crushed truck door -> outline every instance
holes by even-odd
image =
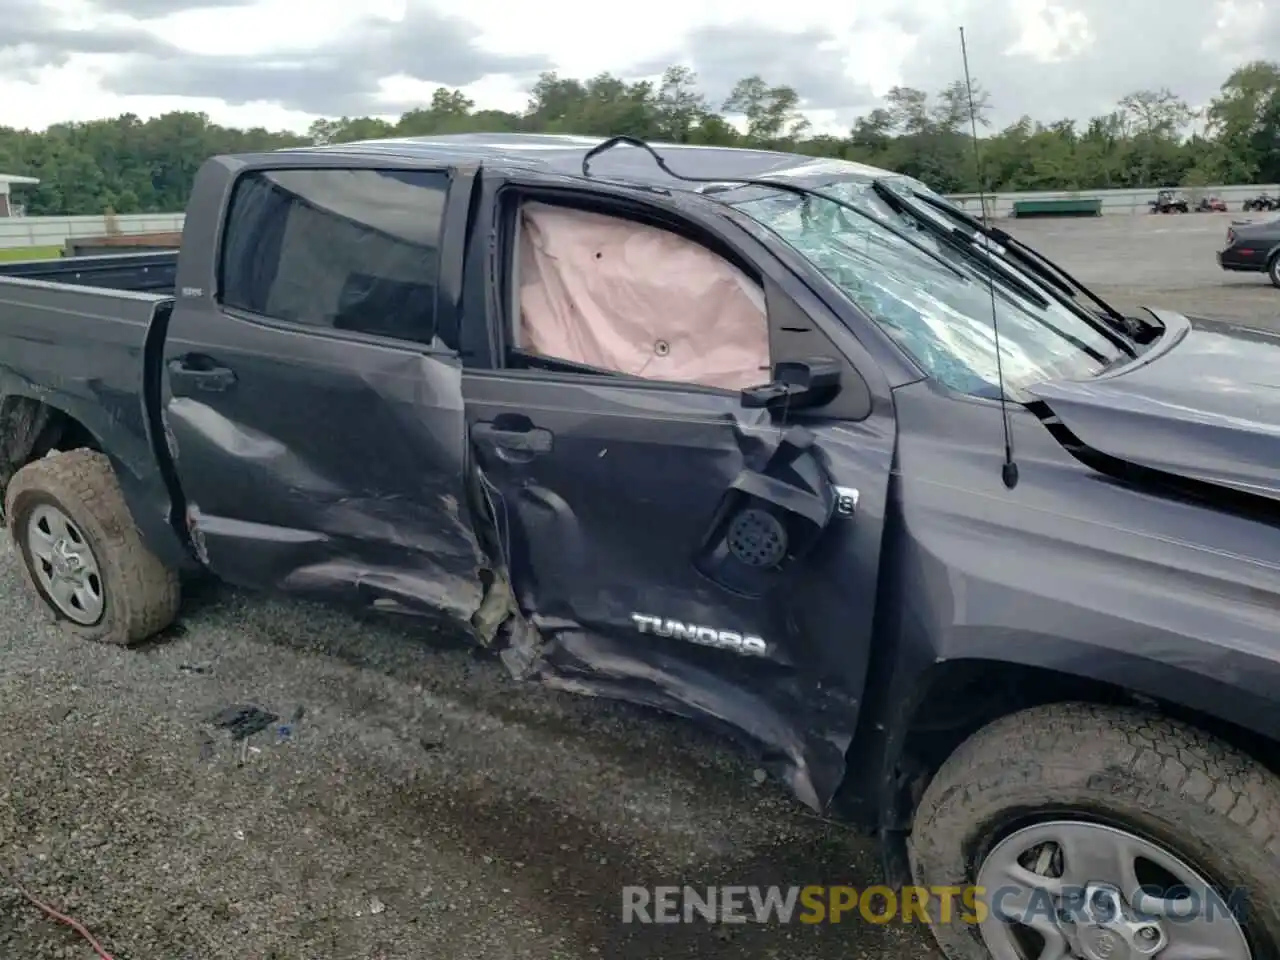
[[[843,774],[843,758],[858,712],[869,647],[892,438],[891,417],[850,424],[819,418],[808,428],[781,413],[762,386],[800,340],[841,361],[784,290],[678,235],[624,219],[529,202],[511,220],[500,264],[507,340],[498,370],[468,372],[464,382],[471,446],[490,500],[519,610],[533,631],[513,631],[508,663],[567,689],[641,702],[718,724],[760,746],[809,805],[825,807]],[[858,397],[857,373],[844,363],[844,399],[870,410]],[[823,377],[831,371],[816,362],[797,364]]]
[[[462,231],[443,228],[456,215],[465,217],[473,176],[459,171],[383,168],[328,159],[323,170],[311,158],[275,155],[258,168],[215,170],[197,183],[191,210],[208,209],[209,235],[186,236],[179,275],[179,295],[163,346],[164,420],[193,542],[209,569],[227,581],[390,607],[441,607],[466,617],[479,605],[481,556],[466,513],[464,420],[459,357],[435,335],[438,317],[456,291]],[[227,207],[223,229],[214,209]]]

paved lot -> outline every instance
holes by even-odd
[[[167,639],[132,653],[71,642],[43,624],[19,586],[13,553],[0,541],[0,868],[95,931],[119,960],[505,958],[739,958],[743,960],[922,960],[930,949],[920,930],[891,926],[737,928],[727,937],[706,926],[625,927],[618,923],[622,887],[628,883],[870,883],[876,875],[873,848],[808,815],[729,747],[681,722],[626,708],[514,685],[495,662],[474,654],[446,626],[348,620],[311,607],[211,590],[188,601],[181,626]],[[1280,312],[1280,293],[1262,279],[1221,274],[1211,258],[1229,218],[1204,215],[1014,224],[1017,233],[1124,303],[1145,302],[1271,324]],[[40,917],[0,875],[0,958],[91,957],[74,935]],[[296,722],[288,740],[260,734],[244,758],[206,723],[213,712],[239,702],[258,704]]]
[[[1004,221],[1001,225],[1121,306],[1164,306],[1186,312],[1270,325],[1280,320],[1280,292],[1262,275],[1223,272],[1217,265],[1214,253],[1223,246],[1230,220],[1271,215],[1234,213],[1222,214],[1152,215],[1111,216],[1084,220],[1054,220]]]

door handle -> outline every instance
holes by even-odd
[[[474,424],[471,429],[472,437],[478,441],[505,451],[533,456],[550,453],[553,448],[553,435],[551,431],[536,427],[527,421],[519,424],[506,425],[491,421],[484,421]]]
[[[183,385],[198,390],[217,392],[228,390],[236,383],[237,379],[233,370],[219,364],[211,358],[203,355],[190,354],[170,360],[168,367],[171,383],[175,386]]]

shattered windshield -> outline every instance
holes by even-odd
[[[735,207],[787,241],[894,338],[931,377],[960,392],[987,397],[999,397],[991,289],[983,266],[942,243],[907,216],[897,214],[872,192],[870,179],[848,179],[821,187],[821,192],[863,209],[900,232],[906,229],[917,243],[937,252],[944,264],[904,241],[895,231],[819,197],[782,193],[736,203]],[[996,277],[994,282],[1002,367],[1007,390],[1015,400],[1022,387],[1049,379],[1084,379],[1126,356],[1111,338],[1056,300],[1039,306]],[[916,181],[898,177],[892,184],[895,190],[931,192]],[[1020,274],[1037,290],[1045,289],[1033,276]]]

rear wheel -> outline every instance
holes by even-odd
[[[148,638],[168,626],[177,615],[180,599],[179,578],[148,550],[136,529],[108,458],[84,448],[36,460],[19,470],[10,481],[5,497],[7,525],[27,583],[66,632],[101,642],[127,644]]]
[[[987,911],[930,915],[934,936],[950,960],[1191,960],[1277,960],[1280,956],[1280,779],[1237,751],[1190,727],[1138,710],[1109,710],[1086,705],[1053,705],[1009,716],[976,733],[949,758],[927,789],[916,814],[910,845],[914,881],[927,889],[978,886]]]
[[[1280,288],[1280,250],[1272,255],[1268,265],[1268,276],[1273,285]]]

